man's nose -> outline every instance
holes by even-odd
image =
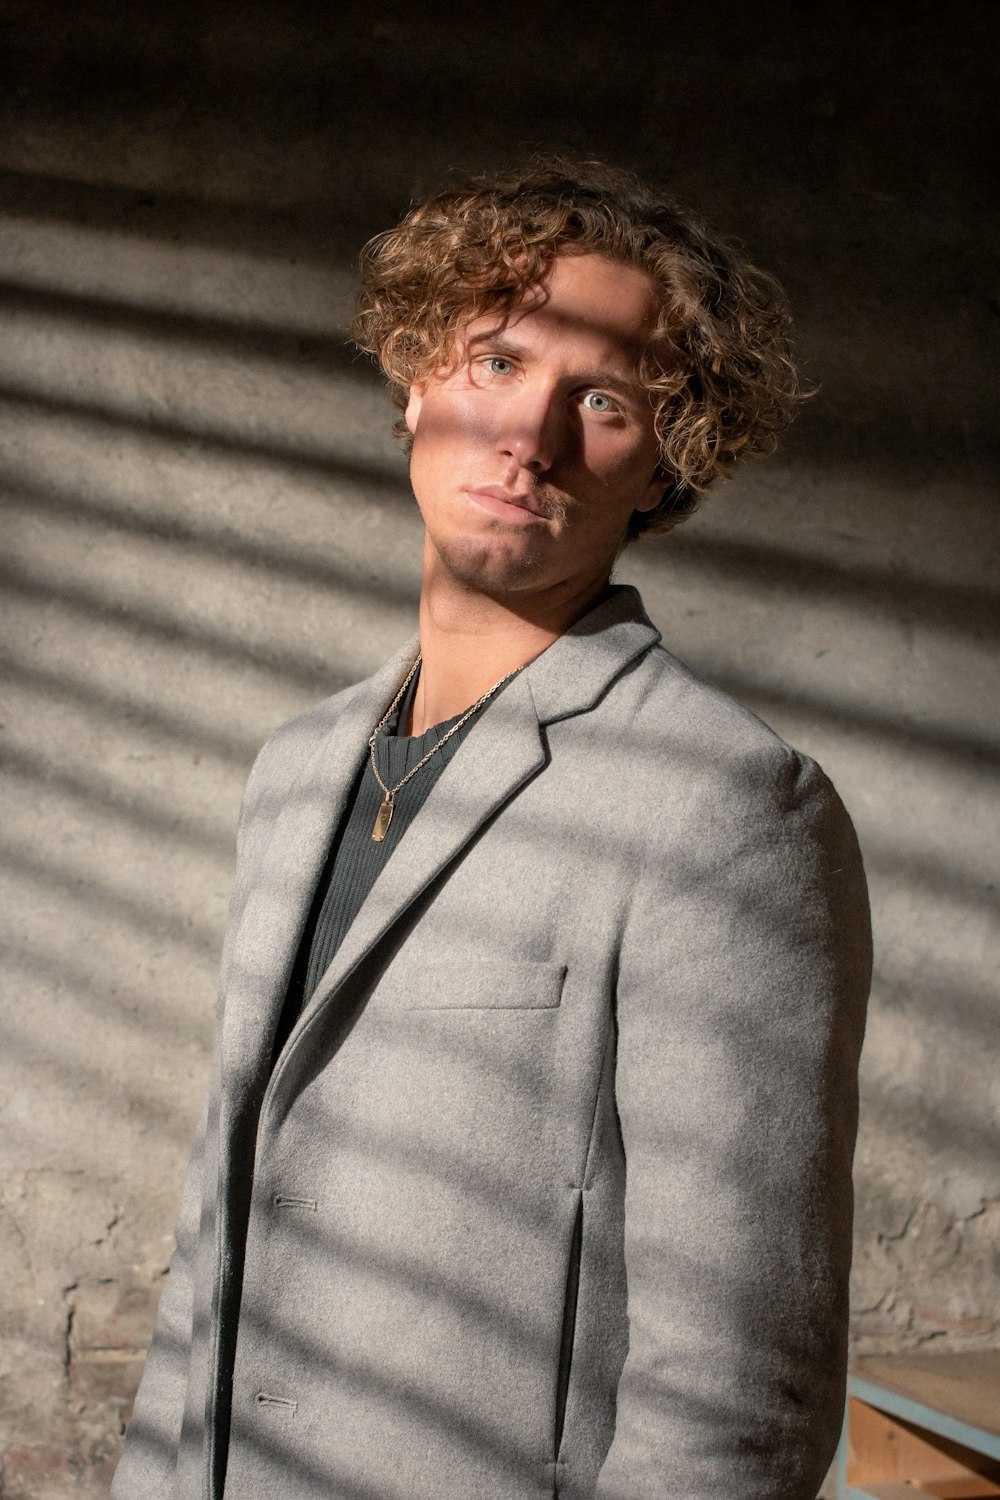
[[[553,467],[567,440],[567,417],[562,396],[550,390],[524,390],[505,403],[497,445],[498,452],[514,458],[518,465],[537,475],[546,472]]]

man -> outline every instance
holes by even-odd
[[[320,1500],[592,1500],[813,1500],[834,1445],[842,1406],[857,1061],[869,973],[868,912],[858,849],[847,817],[820,770],[665,652],[634,591],[609,585],[615,559],[629,537],[674,523],[735,459],[770,447],[797,394],[775,285],[694,220],[614,171],[553,166],[434,198],[366,250],[357,339],[387,370],[412,442],[411,479],[426,529],[418,636],[377,674],[278,730],[255,764],[243,805],[211,1090],[185,1195],[170,1278],[115,1490],[116,1500]]]

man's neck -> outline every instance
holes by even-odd
[[[419,622],[422,662],[407,733],[419,736],[432,726],[461,714],[504,677],[531,662],[604,597],[609,583],[604,578],[582,593],[558,594],[543,598],[518,595],[498,597],[483,594],[441,576],[439,570],[425,569],[420,603]]]

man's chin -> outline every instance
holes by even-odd
[[[451,540],[443,546],[437,543],[435,549],[445,570],[454,581],[464,587],[483,594],[500,595],[524,590],[540,580],[544,564],[544,550],[541,545],[528,543],[522,536],[508,542],[501,534],[495,533],[486,538]]]

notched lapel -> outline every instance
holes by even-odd
[[[360,684],[309,758],[277,811],[269,840],[251,869],[241,875],[251,886],[234,945],[223,1018],[222,1059],[225,1095],[267,1075],[275,1031],[298,946],[333,832],[343,814],[353,780],[367,750],[368,738],[416,655],[416,642],[410,642],[373,677]]]
[[[418,897],[462,851],[486,821],[500,809],[545,763],[546,755],[530,684],[523,673],[488,707],[433,788],[420,813],[379,876],[307,1006],[285,1052],[280,1069],[343,983]]]

